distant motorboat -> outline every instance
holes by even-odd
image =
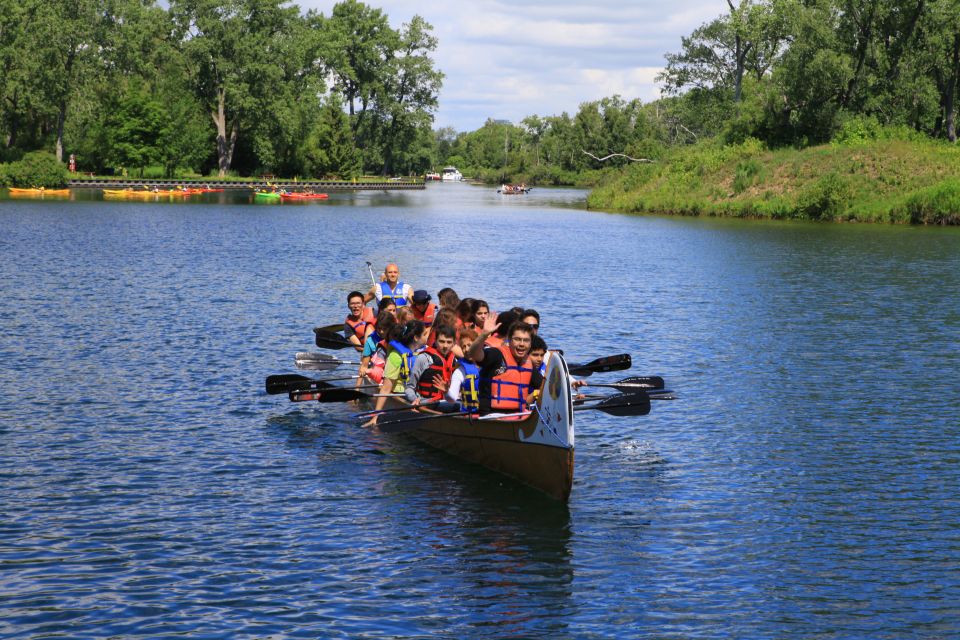
[[[435,172],[433,172],[425,174],[425,180],[430,181],[440,181],[442,178],[440,174]]]
[[[456,167],[450,166],[448,167],[444,167],[441,172],[441,181],[462,181],[463,177],[459,170]]]

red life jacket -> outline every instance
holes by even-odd
[[[421,315],[414,304],[409,307],[413,313],[415,319],[422,321],[428,327],[432,326],[436,314],[437,308],[435,304],[427,302],[427,306]]]
[[[366,376],[377,383],[382,383],[386,361],[387,354],[389,347],[386,341],[384,340],[378,343],[376,350],[370,361]]]
[[[421,375],[416,387],[416,392],[420,397],[430,400],[442,399],[444,392],[436,388],[436,380],[441,379],[448,384],[453,374],[455,356],[451,350],[444,358],[432,345],[423,352],[431,357],[432,363]]]
[[[350,314],[345,320],[345,325],[351,329],[360,341],[362,347],[366,338],[365,334],[368,324],[375,327],[376,319],[372,310],[368,307],[364,307],[361,312],[359,320],[354,320]]]
[[[519,365],[514,358],[508,346],[498,347],[503,356],[506,368],[502,373],[493,377],[490,381],[490,406],[493,411],[515,411],[522,410],[525,406],[525,398],[531,387],[532,368],[528,366],[524,367]]]

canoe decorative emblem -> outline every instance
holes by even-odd
[[[559,397],[562,389],[563,382],[559,367],[554,367],[550,373],[548,384],[548,392],[551,399],[556,401]]]

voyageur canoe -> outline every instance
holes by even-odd
[[[447,416],[433,417],[408,423],[411,435],[426,444],[515,479],[563,502],[568,500],[573,483],[575,434],[569,370],[562,356],[554,351],[549,359],[540,400],[531,412],[524,414],[490,414],[483,416]],[[392,408],[407,406],[400,401],[390,398],[388,404]]]

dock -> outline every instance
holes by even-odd
[[[276,187],[282,187],[292,191],[310,189],[317,191],[398,190],[425,189],[425,181],[421,178],[397,178],[374,181],[367,179],[360,181],[299,181],[266,179],[245,181],[229,180],[194,180],[134,179],[82,178],[68,180],[68,186],[72,188],[113,189],[124,189],[128,188],[139,189],[169,189],[197,187],[205,187],[228,190],[272,189]]]

